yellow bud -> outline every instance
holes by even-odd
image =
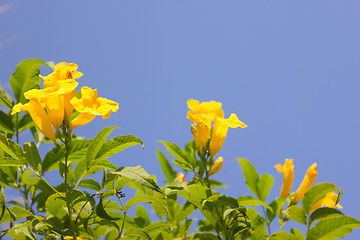
[[[222,168],[223,162],[223,157],[219,157],[215,162],[213,166],[211,168],[208,175],[210,176],[215,174]]]
[[[307,171],[305,176],[301,184],[297,190],[295,194],[294,198],[292,202],[294,204],[298,202],[302,199],[304,195],[309,189],[315,180],[318,174],[316,169],[317,165],[315,162]]]
[[[283,166],[281,164],[275,165],[275,167],[277,170],[279,172],[284,174],[283,180],[283,184],[281,190],[280,197],[284,199],[285,199],[289,196],[291,189],[294,177],[294,167],[293,160],[291,159],[285,159],[285,162]]]

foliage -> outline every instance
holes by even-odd
[[[315,165],[308,172],[295,195],[301,199],[301,207],[288,191],[291,187],[293,177],[285,178],[286,171],[279,165],[287,188],[278,199],[268,200],[269,192],[273,188],[274,178],[267,174],[259,174],[250,161],[242,158],[237,159],[244,176],[246,185],[254,195],[233,197],[218,193],[215,189],[227,186],[212,177],[221,170],[223,158],[215,156],[221,148],[229,128],[246,127],[234,113],[226,120],[219,102],[200,103],[195,100],[188,100],[189,111],[187,116],[193,122],[192,131],[195,138],[182,148],[173,143],[160,141],[170,154],[157,150],[157,155],[166,180],[163,188],[158,185],[154,176],[149,175],[143,167],[118,166],[111,161],[111,157],[130,147],[143,144],[142,140],[132,135],[123,135],[107,139],[118,127],[105,127],[91,141],[72,135],[72,128],[88,123],[98,114],[107,119],[112,111],[117,111],[117,103],[97,97],[97,92],[87,89],[82,92],[82,100],[75,96],[76,78],[81,77],[76,64],[61,63],[55,66],[53,74],[43,77],[45,88],[40,90],[39,66],[48,64],[38,59],[29,59],[20,63],[9,80],[15,100],[4,89],[0,89],[0,103],[8,112],[0,111],[0,222],[3,226],[0,238],[7,236],[16,239],[98,239],[104,237],[108,239],[295,239],[327,239],[342,238],[360,225],[360,221],[345,215],[337,209],[343,191],[331,183],[322,183],[311,186],[317,174]],[[19,133],[30,129],[35,140],[19,146]],[[284,225],[291,224],[292,220],[306,226],[307,231],[303,234],[300,230],[292,228],[290,232],[283,231]],[[15,189],[23,201],[6,200],[5,188]],[[54,143],[55,147],[41,157],[37,149],[41,143]],[[49,184],[45,175],[50,172],[58,175],[64,181],[57,185]],[[124,186],[136,189],[136,195],[124,202]],[[270,225],[277,218],[280,224],[280,230],[271,234]],[[148,212],[149,203],[159,219],[150,218]],[[91,176],[100,171],[103,175],[101,182],[96,181]],[[196,220],[192,214],[197,211],[202,215],[202,219]],[[129,208],[134,208],[135,216],[129,216]],[[39,119],[40,111],[49,121]],[[54,105],[53,98],[63,102]],[[18,111],[28,111],[22,117]],[[50,124],[46,129],[43,124]],[[67,87],[62,89],[65,82]]]

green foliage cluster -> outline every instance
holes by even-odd
[[[25,104],[27,100],[23,97],[24,91],[40,87],[39,66],[48,64],[40,60],[30,59],[20,63],[11,77],[10,82],[15,100],[1,87],[0,92],[0,104],[7,108],[8,112],[0,111],[0,208],[1,238],[6,236],[18,240],[33,239],[99,239],[105,236],[105,239],[201,239],[205,240],[220,239],[281,239],[298,240],[329,239],[342,238],[360,225],[360,221],[332,208],[323,207],[311,212],[312,207],[328,193],[335,191],[343,192],[331,183],[323,183],[315,185],[307,191],[302,200],[302,206],[290,205],[286,206],[286,200],[279,198],[269,201],[268,196],[275,179],[267,174],[258,175],[255,167],[246,159],[237,159],[242,169],[246,184],[255,196],[245,196],[233,197],[217,193],[214,188],[226,187],[223,183],[209,178],[208,169],[212,163],[204,154],[198,154],[193,140],[187,143],[184,149],[173,143],[160,141],[173,157],[169,158],[158,149],[157,153],[159,161],[167,181],[164,187],[159,187],[154,176],[150,176],[141,166],[133,167],[117,166],[108,159],[131,146],[139,145],[144,146],[142,140],[130,134],[107,139],[117,127],[108,127],[101,130],[91,141],[71,135],[71,140],[53,148],[42,159],[37,149],[40,144],[49,141],[37,128],[29,115],[10,114],[15,102]],[[23,201],[7,201],[3,188],[16,189]],[[57,173],[65,181],[57,185],[52,185],[45,179],[48,172]],[[307,230],[304,235],[299,229],[291,228],[290,232],[282,231],[283,227],[293,221],[303,224]],[[35,140],[19,145],[19,133],[29,129]],[[182,182],[172,164],[174,164],[185,172],[194,176],[189,183]],[[136,189],[136,194],[125,202],[122,189],[126,186]],[[158,217],[157,221],[150,219],[147,209],[139,203],[149,203]],[[279,219],[280,231],[271,233],[270,225],[275,219]],[[102,182],[96,181],[91,177],[98,172],[102,172]],[[191,217],[196,210],[204,217],[198,221]],[[129,209],[136,207],[135,216],[128,216]]]

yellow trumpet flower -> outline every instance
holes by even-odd
[[[214,127],[209,147],[210,155],[213,159],[216,154],[221,148],[225,140],[227,133],[229,127],[234,128],[240,127],[243,128],[247,127],[247,125],[240,121],[236,115],[236,114],[232,113],[228,119],[219,118],[219,117],[215,118],[214,123]]]
[[[292,201],[293,205],[294,204],[298,202],[302,199],[304,195],[309,189],[315,180],[318,174],[316,169],[317,165],[315,162],[314,164],[310,166],[310,167],[307,171],[305,176],[301,184],[297,190]]]
[[[81,114],[77,117],[71,121],[69,130],[75,129],[74,128],[88,123],[94,119],[96,115],[101,115],[103,119],[109,118],[111,113],[112,112],[116,112],[119,108],[117,103],[113,101],[104,98],[98,97],[97,93],[97,89],[92,89],[88,87],[82,87],[81,92],[82,97],[83,98],[79,99],[75,97],[70,101],[74,108]]]
[[[206,145],[209,138],[210,138],[211,132],[211,121],[210,121],[207,119],[203,119],[200,117],[198,117],[196,124],[197,125],[192,124],[191,127],[191,131],[194,137],[195,145],[201,154],[205,153],[207,149],[206,150]]]
[[[215,174],[222,168],[223,162],[223,157],[219,157],[215,162],[213,166],[211,168],[208,174],[210,176]]]
[[[285,159],[285,162],[283,166],[280,164],[275,165],[275,169],[276,168],[278,172],[283,173],[283,184],[281,190],[280,197],[284,199],[285,199],[289,196],[291,189],[294,177],[294,167],[293,160],[291,159]]]
[[[344,208],[338,203],[336,203],[337,199],[338,199],[338,195],[334,192],[330,192],[326,194],[325,198],[322,199],[317,202],[312,206],[311,211],[312,212],[324,206],[331,208],[333,208],[337,207],[341,209],[342,208]]]
[[[187,118],[188,118],[194,122],[194,124],[197,124],[198,120],[199,115],[200,116],[209,120],[212,121],[217,117],[224,118],[224,113],[221,107],[222,103],[214,101],[208,102],[204,102],[200,103],[199,101],[192,99],[191,99],[187,101],[188,108],[190,109],[187,114]]]
[[[45,111],[42,105],[35,99],[30,99],[29,103],[23,105],[19,103],[14,106],[12,110],[12,115],[21,111],[25,111],[29,112],[30,115],[36,125],[44,135],[50,139],[56,144],[57,144],[53,127],[50,119],[48,115]]]

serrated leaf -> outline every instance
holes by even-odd
[[[260,205],[265,206],[268,210],[272,212],[272,208],[266,203],[260,200],[250,196],[240,196],[242,197],[238,197],[237,199],[239,206],[245,206],[243,207],[250,206],[255,206]]]
[[[167,149],[176,159],[174,159],[170,158],[174,161],[175,164],[184,169],[187,170],[191,171],[192,169],[192,165],[191,165],[186,152],[177,146],[176,144],[164,141],[158,141],[161,142]]]
[[[148,195],[139,195],[132,198],[126,202],[125,207],[127,210],[133,206],[134,205],[141,202],[146,202],[151,204],[153,203],[157,203],[161,205],[168,214],[168,210],[166,206],[160,201],[156,198],[152,196]]]
[[[298,240],[297,236],[294,235],[286,232],[284,231],[278,231],[280,232],[276,232],[272,234],[267,238],[270,240]]]
[[[2,111],[0,111],[0,130],[7,133],[14,134],[14,125],[12,121],[12,116],[7,114]]]
[[[266,220],[262,217],[260,215],[255,209],[251,208],[249,208],[247,212],[247,216],[248,216],[251,222],[251,228],[253,229],[253,233],[250,239],[261,240],[266,239],[267,233],[265,223],[266,225]]]
[[[299,240],[303,240],[305,239],[302,232],[300,230],[293,228],[291,228],[291,233],[297,237],[298,239]]]
[[[129,179],[141,185],[151,189],[159,192],[162,193],[162,191],[160,188],[146,171],[139,165],[135,167],[124,167],[120,168],[115,172],[111,172],[108,174],[115,174]]]
[[[20,160],[9,157],[5,157],[0,159],[0,166],[24,166],[25,164],[21,161]]]
[[[122,136],[118,136],[105,142],[101,147],[95,158],[97,160],[101,160],[106,159],[119,152],[131,146],[137,145],[139,144],[143,145],[143,142],[138,138],[132,135],[126,135]]]
[[[0,146],[1,150],[2,150],[11,156],[25,163],[24,156],[24,154],[21,147],[16,143],[12,141],[13,140],[7,138],[4,134],[0,133]]]
[[[148,234],[141,230],[137,228],[132,228],[128,229],[124,235],[124,236],[127,240],[127,237],[132,237],[133,240],[133,237],[137,237],[141,239],[146,239],[151,240],[151,238]]]
[[[70,154],[68,160],[71,163],[75,163],[80,161],[85,160],[85,155],[88,147],[90,143],[90,140],[80,139],[76,140],[73,140],[72,142]],[[65,157],[62,151],[57,147],[55,147],[47,153],[43,160],[42,167],[42,173],[52,170],[54,165],[64,160]],[[60,148],[65,149],[65,147],[62,143]]]
[[[29,113],[27,113],[22,117],[21,117],[18,124],[18,129],[19,127],[18,131],[20,132],[28,129],[35,126],[35,124],[32,119]]]
[[[45,207],[46,211],[53,216],[58,217],[56,218],[61,219],[67,215],[67,208],[65,200],[65,193],[56,193],[52,195],[46,200]]]
[[[203,201],[202,205],[204,206],[208,203],[212,203],[217,205],[224,206],[228,207],[235,208],[239,207],[238,201],[235,199],[231,197],[222,194],[220,195],[214,195],[208,198],[207,200]]]
[[[100,217],[106,220],[118,220],[118,218],[115,218],[109,215],[105,210],[103,204],[103,200],[101,197],[100,200],[97,206],[96,207],[96,214]]]
[[[79,182],[78,186],[99,191],[101,188],[100,184],[96,181],[92,179],[83,179]]]
[[[18,103],[22,103],[23,104],[27,102],[24,96],[25,92],[31,89],[37,88],[38,90],[41,81],[39,76],[40,72],[39,66],[44,65],[48,65],[40,59],[28,59],[19,63],[16,68],[14,72],[10,78],[10,84],[12,88],[15,97]]]
[[[209,179],[210,184],[212,188],[226,188],[224,189],[228,188],[228,186],[217,180],[211,179]]]
[[[86,160],[87,166],[89,166],[95,161],[96,157],[104,143],[106,139],[113,130],[118,127],[113,126],[102,129],[97,135],[96,135],[90,143],[86,154]]]
[[[342,238],[348,234],[355,228],[356,228],[360,227],[360,221],[354,218],[345,216],[340,216],[335,218],[329,219],[321,220],[313,227],[308,231],[306,240],[330,240],[340,238]]]
[[[166,178],[168,183],[172,182],[176,177],[177,176],[177,172],[173,169],[166,157],[158,148],[157,150],[157,156],[160,163],[160,165],[164,174]]]
[[[266,174],[262,174],[259,179],[258,186],[259,196],[260,200],[264,201],[266,200],[269,193],[272,187],[274,182],[274,178],[270,175]]]
[[[219,239],[215,234],[207,232],[200,232],[196,233],[191,236],[190,235],[190,239],[197,240],[217,240]]]
[[[242,158],[238,158],[237,160],[238,160],[241,166],[246,183],[246,184],[248,187],[255,195],[259,197],[259,193],[258,188],[259,177],[257,172],[254,166],[247,160]]]
[[[309,221],[309,225],[310,225],[314,222],[323,219],[334,218],[338,216],[345,216],[342,212],[334,208],[330,208],[324,207],[325,208],[320,208],[313,212],[310,216]]]
[[[283,211],[286,217],[290,219],[305,225],[307,225],[307,217],[305,212],[303,208],[295,205],[292,206],[291,206],[285,211]]]
[[[160,231],[164,229],[166,229],[173,226],[173,224],[169,222],[161,221],[163,222],[154,222],[150,224],[143,229],[143,231],[149,234],[150,234],[155,231]]]
[[[280,198],[276,198],[271,204],[270,202],[270,206],[272,210],[271,212],[268,208],[266,212],[266,213],[268,217],[270,223],[272,221],[283,208],[283,206],[286,201],[287,200]]]
[[[1,87],[0,88],[0,104],[1,104],[9,109],[13,109],[12,108],[14,104],[13,100],[9,94]]]
[[[311,187],[305,194],[302,201],[302,204],[306,213],[309,214],[312,207],[312,206],[320,200],[324,198],[328,192],[330,192],[338,190],[338,188],[332,183],[319,183],[321,184],[317,184]]]
[[[31,141],[30,143],[24,143],[23,146],[24,151],[25,159],[30,166],[31,166],[36,170],[39,172],[40,172],[41,168],[41,158],[38,151],[37,147],[34,142]]]
[[[150,223],[150,219],[148,215],[147,211],[143,206],[139,205],[136,209],[136,217],[134,219],[135,223],[141,228],[143,228],[149,225]]]
[[[2,219],[5,212],[5,198],[3,188],[0,184],[0,220]]]

